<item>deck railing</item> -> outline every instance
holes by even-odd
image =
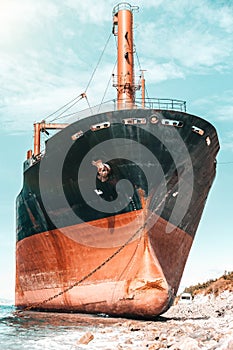
[[[174,110],[184,112],[186,112],[186,102],[181,100],[174,99],[158,98],[146,98],[144,101],[140,98],[136,98],[134,105],[125,103],[122,109],[139,109],[143,108],[147,109],[168,110]],[[105,102],[99,105],[96,105],[86,109],[76,112],[64,115],[59,117],[59,119],[63,120],[70,124],[76,120],[82,119],[88,116],[106,112],[115,111],[117,110],[117,100],[113,99]]]
[[[186,101],[176,99],[156,98],[146,98],[145,101],[145,108],[154,109],[165,110],[163,109],[170,110],[176,110],[184,112],[186,112]],[[136,99],[136,105],[142,105],[142,99]]]

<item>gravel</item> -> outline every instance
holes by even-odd
[[[192,302],[185,304],[178,304],[171,307],[167,312],[156,319],[147,321],[140,320],[118,319],[107,319],[99,322],[98,327],[94,328],[89,336],[91,340],[88,344],[82,345],[78,342],[73,349],[100,349],[104,350],[117,349],[131,350],[136,349],[162,350],[166,349],[175,350],[213,350],[217,349],[222,350],[233,350],[233,293],[227,292],[223,292],[219,297],[198,295]]]

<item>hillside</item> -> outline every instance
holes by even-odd
[[[193,297],[199,294],[207,295],[210,294],[214,294],[216,297],[224,291],[226,291],[233,292],[233,271],[229,272],[225,272],[220,278],[208,280],[208,281],[203,283],[199,283],[196,285],[185,288],[184,292],[191,293]]]

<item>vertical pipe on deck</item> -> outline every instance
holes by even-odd
[[[31,149],[27,151],[27,159],[31,159],[32,157],[32,150]]]
[[[145,108],[145,83],[144,72],[145,71],[141,70],[142,74],[141,72],[141,92],[142,104],[142,108]]]
[[[39,153],[40,155],[40,123],[35,123],[34,126],[34,156],[38,155]]]
[[[132,10],[130,5],[125,3],[119,5],[115,7],[116,11],[114,14],[114,19],[118,18],[117,19],[118,30],[117,34],[118,38],[118,49],[117,80],[117,101],[118,109],[131,108],[133,107],[135,99],[134,78],[134,68],[133,45],[133,17]]]

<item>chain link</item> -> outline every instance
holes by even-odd
[[[16,311],[17,313],[21,313],[33,309],[38,308],[50,301],[51,301],[64,294],[67,292],[80,284],[90,277],[104,266],[123,250],[139,233],[140,231],[144,229],[146,225],[148,220],[149,220],[153,213],[152,212],[148,219],[144,222],[144,224],[140,226],[134,234],[121,246],[110,256],[104,261],[94,269],[86,275],[72,285],[68,287],[62,291],[47,299],[43,300],[43,301],[38,303],[21,309]]]

